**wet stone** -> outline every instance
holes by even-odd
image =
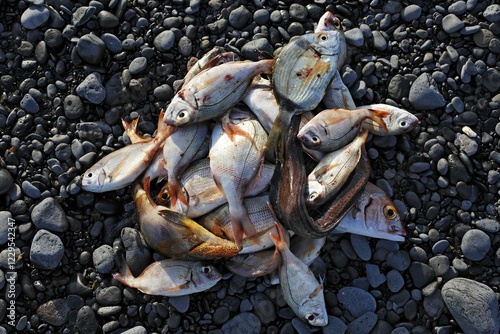
[[[63,209],[57,200],[51,197],[49,197],[34,206],[31,214],[31,218],[35,226],[40,229],[45,229],[54,232],[63,232],[67,230],[69,226],[69,222]]]
[[[461,248],[464,256],[468,259],[472,261],[479,261],[483,259],[486,255],[490,249],[491,245],[491,241],[488,235],[484,232],[478,229],[471,229],[465,233],[462,239]]]
[[[99,273],[110,273],[114,266],[114,255],[113,250],[111,246],[105,244],[95,249],[92,256],[94,265],[96,269]]]
[[[41,229],[34,236],[31,244],[30,257],[31,262],[38,268],[46,270],[55,269],[59,264],[64,254],[65,248],[60,238],[56,235],[46,230]]]

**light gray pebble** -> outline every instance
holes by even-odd
[[[337,296],[339,303],[351,313],[351,315],[357,318],[368,312],[375,312],[376,308],[376,301],[374,297],[368,292],[362,289],[355,287],[342,287],[338,292]]]
[[[355,234],[351,234],[350,236],[350,240],[353,248],[357,255],[364,261],[369,261],[372,255],[371,250],[371,248],[367,237],[360,235]]]
[[[409,100],[413,107],[418,110],[430,110],[442,107],[447,103],[444,98],[438,90],[434,81],[429,73],[422,73],[413,83],[410,88],[409,95]]]
[[[146,334],[148,333],[145,327],[141,326],[136,326],[122,332],[122,334]]]
[[[270,43],[267,38],[259,38],[248,42],[242,47],[241,52],[242,56],[246,59],[257,61],[262,57],[266,55],[271,55],[274,53],[274,49]]]
[[[357,28],[353,28],[346,31],[345,34],[346,41],[347,43],[356,47],[361,47],[364,43],[364,38],[365,38],[361,29]]]
[[[105,99],[106,95],[106,91],[102,83],[101,75],[97,72],[92,72],[77,86],[76,91],[78,95],[93,104],[101,104]],[[71,108],[71,106],[68,107]]]
[[[178,48],[179,52],[181,55],[186,57],[191,55],[192,53],[193,47],[192,42],[188,37],[184,36],[182,36],[179,41],[178,44]]]
[[[20,21],[24,28],[32,30],[37,28],[45,24],[49,20],[50,14],[49,9],[44,5],[31,5],[22,13]]]
[[[11,211],[0,211],[0,245],[1,245],[5,244],[8,240],[9,236],[9,228],[13,227],[15,223],[15,219],[14,221]]]
[[[97,291],[96,294],[96,302],[103,306],[118,305],[121,303],[122,299],[122,291],[119,287],[115,286],[109,286]]]
[[[64,113],[67,118],[71,120],[74,120],[79,118],[83,115],[84,111],[83,104],[80,97],[77,95],[70,94],[65,97],[63,103]]]
[[[94,266],[97,272],[106,274],[111,272],[114,266],[114,255],[112,247],[108,245],[104,244],[93,251],[92,255]]]
[[[40,198],[41,194],[40,190],[29,181],[27,180],[26,180],[22,182],[21,186],[23,193],[24,193],[29,197],[35,199]]]
[[[376,288],[386,282],[386,276],[380,272],[380,270],[379,266],[374,264],[366,263],[365,266],[368,281],[373,288]]]
[[[42,270],[48,270],[55,269],[59,264],[64,254],[65,248],[60,238],[56,235],[44,229],[40,229],[33,238],[30,250],[30,259],[33,265]]]
[[[421,14],[422,10],[420,6],[413,4],[411,5],[405,6],[401,12],[401,18],[406,22],[410,22],[419,18]]]
[[[449,259],[447,256],[443,255],[438,255],[429,259],[429,266],[434,270],[436,275],[439,276],[443,276],[448,270],[450,266]]]
[[[157,35],[154,39],[153,43],[155,47],[157,50],[162,52],[170,50],[173,46],[175,42],[175,33],[170,30],[165,30]]]
[[[134,59],[133,59],[129,66],[129,70],[132,75],[134,75],[138,74],[146,69],[147,65],[147,59],[144,57],[138,57]]]
[[[404,287],[404,283],[405,283],[404,279],[400,272],[396,270],[392,270],[387,273],[386,277],[387,281],[387,285],[390,291],[391,291],[395,293],[399,291]]]
[[[448,12],[451,14],[460,15],[466,12],[467,8],[467,5],[465,1],[460,0],[453,3],[448,7]]]
[[[101,10],[97,15],[99,26],[104,29],[112,29],[118,26],[120,23],[119,19],[113,14],[108,11],[104,10]]]
[[[459,272],[465,272],[467,271],[469,266],[468,266],[466,262],[458,258],[454,258],[452,262],[452,266]]]
[[[489,5],[484,11],[483,14],[484,18],[488,20],[490,22],[495,23],[500,21],[500,5],[498,4],[491,4],[493,5]]]
[[[121,52],[122,50],[122,44],[119,38],[115,35],[111,33],[103,33],[100,38],[105,44],[107,49],[113,53],[117,54]]]
[[[95,12],[96,8],[92,6],[81,6],[76,9],[73,13],[72,18],[72,24],[76,26],[81,26],[86,24],[90,19]]]
[[[176,310],[181,313],[185,313],[189,309],[190,299],[189,294],[184,296],[170,297],[169,300],[169,304]]]
[[[490,287],[486,285],[467,278],[455,278],[445,283],[442,289],[442,297],[448,309],[464,333],[490,333],[488,334],[498,333],[500,329],[499,320],[499,305],[494,292]]]
[[[231,334],[236,332],[241,333],[255,334],[259,334],[262,326],[258,317],[254,314],[249,312],[240,313],[235,316],[223,325],[221,329],[224,334]]]
[[[68,316],[71,311],[65,299],[61,298],[57,298],[48,301],[38,306],[36,313],[41,320],[51,325],[58,327],[64,324],[67,320]]]
[[[49,197],[43,200],[39,203],[34,206],[31,214],[31,218],[35,226],[40,229],[45,229],[54,232],[63,232],[67,230],[69,226],[69,223],[64,210],[56,199]]]
[[[488,218],[484,218],[475,222],[475,225],[480,229],[485,232],[492,233],[497,233],[500,229],[500,223],[496,220]]]
[[[367,312],[362,315],[351,322],[347,325],[346,334],[363,333],[371,333],[372,329],[374,328],[376,324],[378,319],[377,315],[373,312]]]
[[[462,251],[464,256],[468,259],[472,261],[479,261],[483,259],[486,255],[490,249],[491,245],[491,241],[489,236],[484,232],[478,229],[471,229],[465,233],[462,239],[461,246]]]
[[[464,27],[464,23],[454,14],[448,14],[443,18],[442,25],[443,29],[446,33],[451,34],[458,31]]]
[[[28,113],[34,114],[39,112],[40,108],[36,100],[29,94],[25,94],[20,103],[21,108],[25,110]]]

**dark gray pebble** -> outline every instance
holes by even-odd
[[[111,33],[105,33],[100,36],[102,40],[105,44],[107,49],[111,52],[115,54],[121,53],[122,49],[122,44],[118,37],[115,35]]]
[[[114,266],[114,256],[113,249],[111,246],[104,244],[93,251],[92,255],[94,266],[97,272],[105,274],[110,273]]]
[[[365,38],[361,29],[357,28],[353,28],[346,31],[345,34],[346,41],[347,43],[356,47],[361,47],[364,43],[364,38]]]
[[[81,6],[76,9],[73,13],[72,18],[72,24],[78,27],[83,25],[87,23],[95,12],[96,8],[92,6]]]
[[[404,279],[400,272],[396,270],[392,270],[388,272],[386,276],[387,280],[387,285],[389,289],[390,290],[395,293],[399,291],[404,287],[404,283],[405,283]]]
[[[231,334],[236,332],[243,334],[259,334],[262,326],[259,319],[254,313],[245,312],[236,315],[223,325],[221,329],[222,329],[223,333],[227,334]]]
[[[2,195],[10,191],[14,184],[14,180],[10,172],[6,169],[1,168],[0,171],[0,195]]]
[[[157,50],[162,52],[170,50],[173,46],[175,41],[175,34],[170,30],[165,30],[157,35],[154,39],[153,43],[154,45]]]
[[[120,23],[119,19],[113,14],[105,10],[101,10],[103,11],[100,11],[98,15],[97,15],[99,26],[104,29],[111,29],[117,27]]]
[[[270,300],[268,296],[263,293],[256,292],[250,296],[250,300],[253,306],[254,313],[259,317],[260,321],[263,325],[267,325],[274,321],[276,317],[276,312],[274,303]]]
[[[49,197],[43,200],[39,203],[35,205],[31,213],[31,218],[35,226],[40,229],[45,229],[54,232],[63,232],[67,230],[69,226],[69,223],[64,210],[56,199]]]
[[[368,312],[375,312],[376,308],[376,302],[374,297],[368,292],[362,289],[355,287],[342,287],[338,292],[337,297],[341,305],[345,308],[355,317],[359,317]]]
[[[69,119],[72,120],[80,118],[83,115],[84,111],[83,104],[79,96],[70,94],[65,97],[63,102],[64,112],[65,116]]]
[[[80,332],[85,333],[97,333],[99,326],[94,310],[89,306],[86,305],[81,308],[78,311],[76,319],[76,325]]]
[[[28,113],[34,114],[39,112],[40,108],[36,100],[29,94],[25,94],[20,103],[21,108],[25,110]]]
[[[268,23],[270,15],[269,11],[265,9],[257,9],[253,14],[253,20],[256,24],[261,25]]]
[[[490,249],[491,245],[491,241],[488,235],[484,232],[478,229],[471,229],[465,233],[462,239],[461,248],[463,253],[466,258],[472,261],[479,261],[483,259],[486,255]]]
[[[274,51],[273,47],[266,38],[260,38],[251,41],[247,43],[242,47],[241,52],[242,56],[246,59],[257,61],[263,57],[267,58],[273,55]]]
[[[169,304],[180,313],[184,313],[189,309],[190,299],[189,295],[185,295],[187,296],[170,297],[169,300]]]
[[[31,244],[30,253],[30,259],[33,265],[40,269],[47,270],[55,269],[59,264],[64,254],[65,248],[60,238],[56,235],[46,230],[41,229],[34,236]]]
[[[443,97],[436,87],[436,84],[432,78],[429,73],[423,73],[415,80],[411,86],[409,93],[409,100],[415,109],[420,110],[430,110],[438,108],[443,107],[446,103]]]
[[[71,311],[65,299],[61,298],[57,298],[48,301],[38,306],[36,313],[41,320],[50,324],[57,327],[63,325],[67,320],[68,316]]]
[[[35,199],[40,198],[41,195],[41,191],[29,181],[27,180],[26,180],[22,182],[21,187],[23,192],[29,197]]]
[[[80,38],[76,44],[76,50],[81,59],[85,62],[92,65],[98,65],[104,57],[105,53],[106,46],[104,42],[97,36],[93,34],[86,34]]]
[[[213,321],[215,325],[220,325],[224,324],[228,321],[230,317],[230,313],[229,308],[225,306],[221,306],[216,309],[213,315]]]
[[[135,75],[145,70],[147,65],[147,59],[144,57],[137,57],[131,62],[129,66],[129,70],[132,75]]]
[[[413,262],[409,268],[409,272],[413,282],[416,288],[421,288],[433,281],[436,275],[434,271],[431,267],[424,263],[418,262]]]
[[[77,86],[76,91],[79,96],[83,98],[87,101],[93,104],[101,104],[105,99],[106,95],[106,91],[102,83],[101,75],[97,72],[92,72]],[[79,113],[74,110],[69,112],[73,118]],[[81,104],[74,98],[70,100],[77,104],[75,105]],[[68,106],[68,109],[74,109],[74,107]],[[65,108],[68,101],[67,102],[65,98]]]
[[[449,260],[447,256],[443,255],[437,255],[429,259],[429,265],[434,271],[437,276],[443,276],[448,270],[450,266]]]
[[[121,232],[121,239],[123,244],[126,251],[126,259],[132,273],[135,277],[139,276],[148,265],[152,263],[152,258],[150,253],[149,248],[141,234],[138,230],[128,227],[124,227]]]
[[[363,333],[371,333],[372,329],[374,328],[376,324],[378,319],[377,315],[373,311],[365,313],[348,324],[347,327],[346,334]]]
[[[96,296],[96,300],[99,304],[103,306],[118,305],[121,303],[122,299],[122,290],[116,286],[110,286],[97,291]]]
[[[229,24],[233,27],[237,29],[243,29],[250,21],[252,17],[252,15],[250,11],[244,6],[240,6],[231,11],[229,15]]]

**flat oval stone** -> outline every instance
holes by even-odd
[[[40,269],[47,270],[55,269],[59,264],[64,254],[65,248],[60,238],[56,235],[46,230],[41,229],[34,236],[31,244],[30,253],[30,259],[33,265]]]
[[[50,16],[49,10],[43,5],[31,5],[25,10],[21,16],[21,23],[25,29],[35,29],[45,24],[48,20]]]

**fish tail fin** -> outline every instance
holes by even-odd
[[[282,225],[277,222],[275,224],[277,232],[279,233],[276,235],[272,233],[270,233],[270,237],[273,242],[275,245],[277,250],[283,249],[288,247],[288,239],[286,235],[288,233],[282,226]]]
[[[170,196],[170,208],[182,213],[184,210],[183,211],[183,206],[187,206],[188,202],[187,198],[183,190],[182,186],[178,180],[169,180],[169,181],[166,186],[168,190],[167,190]]]
[[[135,278],[130,270],[125,258],[124,250],[120,247],[115,247],[115,255],[114,257],[115,263],[118,268],[118,272],[112,274],[113,278],[125,285],[133,287],[134,282]]]
[[[282,122],[280,122],[279,118],[280,117],[276,118],[270,131],[268,137],[265,149],[265,159],[271,162],[275,162],[279,151],[283,152],[284,148],[283,133],[284,130],[282,126]]]

